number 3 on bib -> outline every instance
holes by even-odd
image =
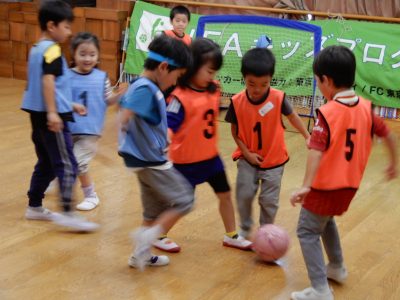
[[[215,124],[214,126],[215,118],[215,113],[213,109],[210,109],[206,111],[203,117],[204,120],[206,120],[207,127],[203,131],[204,136],[206,139],[210,139],[214,136],[215,132]]]

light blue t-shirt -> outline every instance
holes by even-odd
[[[55,81],[55,100],[58,113],[62,114],[72,112],[72,101],[71,91],[67,74],[68,70],[67,64],[65,58],[62,56],[60,47],[54,41],[48,40],[42,40],[32,47],[29,54],[28,67],[28,74],[27,87],[25,91],[21,108],[26,111],[39,112],[46,112],[47,110],[43,93],[43,85],[42,81],[43,73],[43,62],[47,54],[49,60],[59,59],[61,56],[62,62],[62,73],[60,76],[56,76]]]
[[[163,163],[167,161],[165,150],[168,144],[167,139],[167,129],[166,106],[163,94],[156,84],[145,77],[141,77],[131,84],[126,93],[122,98],[120,102],[121,107],[133,111],[134,115],[125,127],[120,130],[119,139],[119,152],[122,157],[130,156],[142,162],[147,162],[151,165]]]
[[[69,127],[72,134],[78,134],[101,135],[104,125],[104,121],[107,107],[107,103],[105,97],[105,85],[107,77],[106,72],[94,68],[89,74],[81,74],[72,70],[68,70],[72,92],[72,101],[84,105],[87,111],[87,114],[82,116],[74,112],[74,122],[69,123]]]

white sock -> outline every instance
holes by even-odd
[[[323,294],[328,292],[329,290],[330,292],[330,288],[328,284],[327,285],[321,286],[316,287],[315,290],[318,292]]]
[[[94,184],[92,184],[86,187],[82,187],[82,188],[84,195],[85,198],[91,197],[95,197],[96,195],[94,188]]]
[[[30,209],[34,211],[41,212],[45,211],[43,210],[45,209],[41,206],[37,207],[33,207],[29,206]]]

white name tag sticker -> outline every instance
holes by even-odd
[[[260,108],[258,112],[259,112],[259,113],[262,117],[266,115],[268,112],[274,108],[274,106],[271,102],[267,102],[265,105]]]

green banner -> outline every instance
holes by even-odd
[[[332,20],[310,22],[321,27],[323,32],[322,47],[337,44],[349,47],[355,54],[357,61],[357,71],[355,87],[357,93],[371,100],[377,105],[391,107],[400,108],[400,26],[395,24],[389,24],[354,21]],[[272,30],[268,29],[268,35],[273,41],[273,51],[277,60],[277,67],[272,86],[283,90],[290,95],[307,95],[312,85],[311,69],[312,61],[312,46],[310,34],[304,32],[288,35],[288,29],[282,28]],[[218,42],[221,46],[224,56],[224,66],[217,77],[221,81],[224,92],[235,93],[243,88],[243,82],[240,72],[240,58],[254,43],[261,34],[265,34],[265,27],[257,25],[242,25],[226,28],[219,24],[207,24],[208,37]],[[142,72],[148,45],[157,33],[163,30],[172,28],[169,21],[169,9],[139,1],[135,5],[131,20],[129,42],[125,67],[126,72],[132,74],[138,74]],[[187,29],[187,33],[194,37],[199,15],[192,14],[191,21]],[[304,76],[304,72],[310,75]]]
[[[169,17],[170,9],[151,4],[141,1],[136,1],[131,18],[129,34],[129,41],[127,51],[127,56],[125,64],[125,71],[130,74],[140,74],[143,69],[143,64],[148,52],[148,46],[155,36],[164,30],[172,29]],[[191,14],[191,19],[186,31],[189,34],[194,38],[199,15]]]
[[[358,94],[371,100],[377,105],[389,107],[400,108],[400,26],[397,24],[378,23],[355,21],[333,20],[313,21],[312,23],[322,27],[323,32],[322,47],[339,44],[349,47],[356,56],[357,66],[355,89]]]

